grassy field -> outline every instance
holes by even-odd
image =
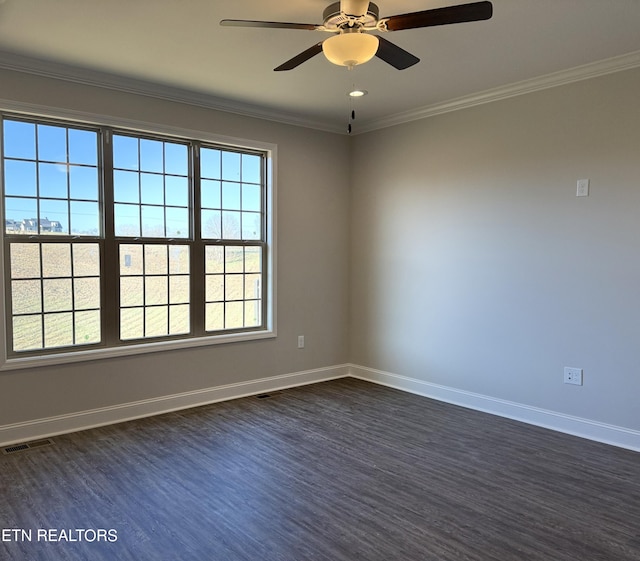
[[[14,352],[99,343],[101,339],[100,245],[96,243],[16,243],[11,243],[11,303]],[[190,290],[189,245],[123,244],[120,248],[119,308],[120,314],[119,338],[129,340],[190,333]],[[204,288],[205,292],[205,331],[213,331],[259,326],[261,322],[261,248],[207,246],[206,254]]]

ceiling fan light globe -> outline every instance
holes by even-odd
[[[325,57],[334,64],[342,66],[352,67],[366,62],[372,59],[376,54],[379,44],[377,36],[363,33],[342,33],[326,39],[322,44],[322,47]]]

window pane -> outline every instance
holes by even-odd
[[[255,299],[259,299],[261,296],[261,274],[250,274],[245,276],[244,298],[248,300]]]
[[[218,150],[207,148],[201,148],[201,176],[204,178],[213,179],[217,179],[221,178],[221,152]]]
[[[165,237],[164,207],[152,206],[146,206],[142,206],[142,235],[148,237]]]
[[[235,329],[243,327],[244,321],[244,306],[243,302],[227,302],[225,305],[225,329]]]
[[[71,279],[43,279],[44,312],[68,311],[72,309],[73,305],[72,298],[72,284]]]
[[[259,247],[246,247],[244,255],[244,271],[248,273],[254,273],[261,272],[262,268],[262,249]]]
[[[135,172],[125,171],[120,171],[116,170],[114,173],[114,198],[115,202],[130,203],[139,203],[139,174]]]
[[[189,281],[190,280],[188,276],[171,276],[169,279],[169,303],[174,304],[183,304],[189,302],[189,294],[190,290]]]
[[[39,195],[42,197],[66,199],[68,195],[67,166],[59,164],[39,164]]]
[[[166,275],[168,272],[168,260],[167,245],[144,245],[145,270],[145,274],[150,275]]]
[[[77,310],[81,310],[100,309],[100,278],[82,278],[74,280],[74,308]]]
[[[9,135],[5,142],[17,141],[16,153],[32,161],[17,161],[9,159],[5,161],[5,195],[13,195],[5,199],[5,221],[7,233],[14,234],[43,235],[51,234],[68,235],[73,227],[73,234],[84,234],[99,235],[99,183],[97,165],[98,133],[42,123],[36,125],[4,122]],[[80,217],[90,207],[74,205],[74,201],[92,201],[90,225],[84,225]],[[73,140],[74,161],[83,165],[68,165],[68,138]],[[75,208],[73,226],[70,220],[70,207]],[[28,149],[21,147],[21,142],[29,145]],[[13,148],[8,148],[8,153],[13,154]]]
[[[166,207],[166,236],[172,238],[185,238],[189,237],[189,214],[188,209],[182,208]]]
[[[234,275],[225,275],[225,300],[229,301],[234,300],[239,300],[243,299],[244,291],[244,282],[243,275],[236,274]]]
[[[142,306],[144,303],[144,290],[143,277],[139,277],[121,277],[120,282],[120,305],[123,307]]]
[[[35,124],[9,120],[5,120],[3,128],[4,136],[3,148],[5,157],[10,158],[35,159],[36,153],[36,141]]]
[[[189,273],[190,269],[189,258],[190,251],[188,246],[177,246],[173,245],[169,247],[169,272],[172,274]]]
[[[261,185],[242,184],[242,210],[259,212],[261,209]]]
[[[222,273],[224,272],[224,248],[220,246],[207,246],[205,250],[205,271],[207,274]]]
[[[143,173],[141,176],[141,193],[142,203],[147,204],[164,205],[164,193],[163,176],[161,175],[147,173]]]
[[[205,313],[205,327],[206,331],[218,331],[224,329],[224,303],[207,303]]]
[[[100,259],[99,246],[97,243],[85,244],[76,243],[72,245],[73,253],[73,266],[74,276],[78,277],[83,276],[98,276],[100,273]]]
[[[144,337],[144,308],[126,308],[121,309],[120,336],[121,340],[129,340]]]
[[[244,327],[256,327],[261,325],[261,301],[249,301],[245,302]]]
[[[246,183],[252,183],[261,184],[261,172],[262,158],[258,155],[254,155],[242,154],[242,181]]]
[[[242,273],[244,264],[244,252],[242,247],[232,246],[227,246],[225,249],[225,273]]]
[[[239,153],[231,152],[222,152],[222,179],[230,181],[240,181],[241,177],[240,173],[241,165],[240,167],[241,157]]]
[[[67,162],[67,153],[66,128],[57,126],[45,125],[38,124],[37,128],[38,146],[38,159],[54,162]]]
[[[140,169],[144,171],[158,172],[163,173],[163,143],[160,141],[145,139],[140,139]]]
[[[159,306],[155,307],[145,308],[145,336],[150,337],[168,335],[168,306]]]
[[[69,163],[97,166],[97,133],[93,131],[74,129],[68,129],[69,155]]]
[[[222,227],[221,225],[222,215],[220,211],[207,210],[203,210],[201,215],[202,227],[202,237],[208,239],[221,239],[222,235]]]
[[[205,297],[207,302],[224,301],[224,275],[207,275],[205,288],[206,292]]]
[[[56,243],[54,244],[42,244],[42,259],[43,277],[71,277],[71,245],[67,243]]]
[[[143,250],[143,245],[123,244],[120,247],[120,275],[142,275],[144,271]]]
[[[241,206],[241,192],[239,183],[222,182],[222,208],[226,210],[240,210]]]
[[[46,314],[44,317],[44,327],[45,347],[49,348],[54,347],[68,346],[73,344],[73,313],[58,313],[56,314]]]
[[[135,170],[139,170],[138,161],[138,140],[133,137],[114,135],[113,138],[113,163],[115,168]]]
[[[136,237],[140,236],[140,220],[139,209],[138,205],[114,204],[115,236],[132,237]]]
[[[100,313],[99,311],[84,311],[75,313],[75,344],[84,344],[99,343],[101,340]]]
[[[148,305],[168,304],[168,277],[162,276],[156,277],[145,277],[145,304]]]
[[[11,286],[12,307],[14,328],[13,350],[17,352],[35,348],[49,348],[99,342],[100,328],[101,287],[99,273],[99,246],[96,242],[91,244],[69,243],[19,243],[10,245],[11,263],[11,273],[13,280]],[[74,325],[79,325],[75,317],[80,310],[91,310],[91,316],[86,316],[82,321],[93,326],[89,337],[79,342],[74,333]],[[26,328],[37,329],[34,334],[25,333]]]
[[[26,278],[40,278],[41,273],[40,254],[40,245],[36,243],[31,244],[21,243],[12,243],[10,246],[11,262],[11,276],[13,279]]]
[[[187,146],[173,143],[165,143],[165,173],[170,174],[188,176],[188,153]]]
[[[234,240],[241,239],[240,222],[240,212],[232,211],[222,211],[222,237],[225,239],[230,239]]]
[[[39,199],[39,233],[44,234],[48,233],[69,234],[69,209],[67,200]]]
[[[43,347],[42,330],[42,315],[35,316],[19,316],[13,318],[13,350],[17,352],[35,349],[39,349]]]
[[[201,206],[205,208],[216,209],[221,209],[221,181],[203,180],[201,186]]]
[[[74,199],[97,201],[99,192],[98,175],[97,168],[82,166],[70,166],[69,170],[70,176],[70,196]]]
[[[190,333],[190,322],[189,305],[175,305],[169,307],[169,333],[173,335],[182,334]]]
[[[20,196],[35,197],[37,193],[36,186],[36,166],[34,162],[5,160],[5,195],[13,195]],[[26,218],[29,216],[22,216],[19,218]]]
[[[189,190],[188,178],[182,177],[166,176],[165,183],[166,188],[165,193],[166,205],[188,207],[189,199],[189,195],[188,188]]]
[[[14,234],[26,234],[31,235],[38,232],[37,207],[37,199],[8,198],[8,196],[5,200],[6,226],[6,232]]]
[[[241,217],[242,221],[242,240],[261,240],[261,216],[259,213],[251,212],[243,212]]]
[[[100,225],[99,206],[97,202],[81,202],[71,201],[71,233],[74,235],[83,235],[98,236],[100,233]]]
[[[22,314],[37,313],[42,312],[41,291],[41,284],[39,280],[19,280],[11,282],[12,306],[12,311],[14,315]]]

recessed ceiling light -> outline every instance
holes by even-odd
[[[351,97],[361,97],[367,95],[368,92],[365,90],[359,90],[357,89],[352,91],[347,94]]]

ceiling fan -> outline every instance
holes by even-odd
[[[379,35],[372,35],[372,31],[387,32],[491,19],[493,10],[491,2],[483,1],[380,18],[378,6],[367,0],[341,0],[330,5],[323,11],[323,24],[315,24],[227,19],[220,20],[221,26],[291,29],[328,32],[333,36],[321,41],[277,67],[274,71],[284,71],[291,70],[323,51],[329,62],[350,68],[366,62],[375,56],[399,70],[407,69],[420,61],[417,57]]]

